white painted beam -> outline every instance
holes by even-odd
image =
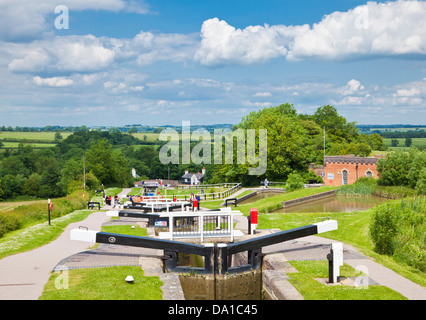
[[[98,232],[96,231],[80,229],[72,229],[70,232],[70,240],[74,240],[87,242],[91,242],[96,243],[96,235]]]
[[[322,233],[330,231],[337,230],[338,229],[338,225],[336,220],[328,220],[321,222],[313,224],[317,226],[317,234]]]

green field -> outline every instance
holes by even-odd
[[[55,136],[56,132],[30,132],[0,131],[0,141],[3,145],[0,149],[17,149],[20,143],[22,143],[25,145],[31,145],[34,149],[50,148],[55,146]],[[60,133],[64,140],[67,137],[73,133],[69,132],[60,132]]]
[[[404,150],[402,149],[407,148],[405,145],[405,138],[387,138],[383,139],[385,146],[389,148],[399,150]],[[412,138],[412,146],[419,147],[426,147],[426,138]],[[391,147],[391,141],[393,140],[398,140],[399,142],[397,147]]]
[[[0,133],[0,141],[6,139],[10,141],[35,140],[47,142],[53,142],[55,137],[56,132],[15,132],[3,131],[1,132]],[[69,132],[60,132],[60,133],[64,139],[73,133]]]
[[[34,148],[37,149],[54,147],[56,145],[52,143],[22,143],[25,145],[30,145]],[[3,143],[3,147],[1,148],[10,149],[17,149],[19,145],[22,142],[1,142]]]
[[[144,136],[148,136],[147,137],[146,141],[151,142],[159,141],[158,140],[160,134],[158,133],[135,133],[131,135],[139,139],[139,140],[144,141]]]

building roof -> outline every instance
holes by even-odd
[[[346,163],[359,164],[363,163],[368,164],[376,164],[377,162],[380,158],[376,157],[356,157],[353,155],[341,155],[339,156],[325,156],[324,161],[325,165],[327,163]]]
[[[192,178],[193,175],[195,175],[197,179],[203,178],[204,174],[196,173],[187,173],[183,175],[182,178],[188,178],[188,179]]]

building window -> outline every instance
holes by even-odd
[[[373,177],[373,173],[369,170],[368,169],[365,173],[365,176],[368,177]]]
[[[342,169],[342,181],[343,185],[347,185],[348,183],[348,172],[345,168],[343,171]]]

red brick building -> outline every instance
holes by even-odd
[[[371,177],[378,178],[377,165],[377,161],[383,156],[369,157],[356,157],[353,155],[341,155],[339,156],[325,156],[324,162],[324,166],[310,166],[310,170],[312,170],[323,178],[324,184],[330,186],[339,186],[353,183],[361,177]]]

